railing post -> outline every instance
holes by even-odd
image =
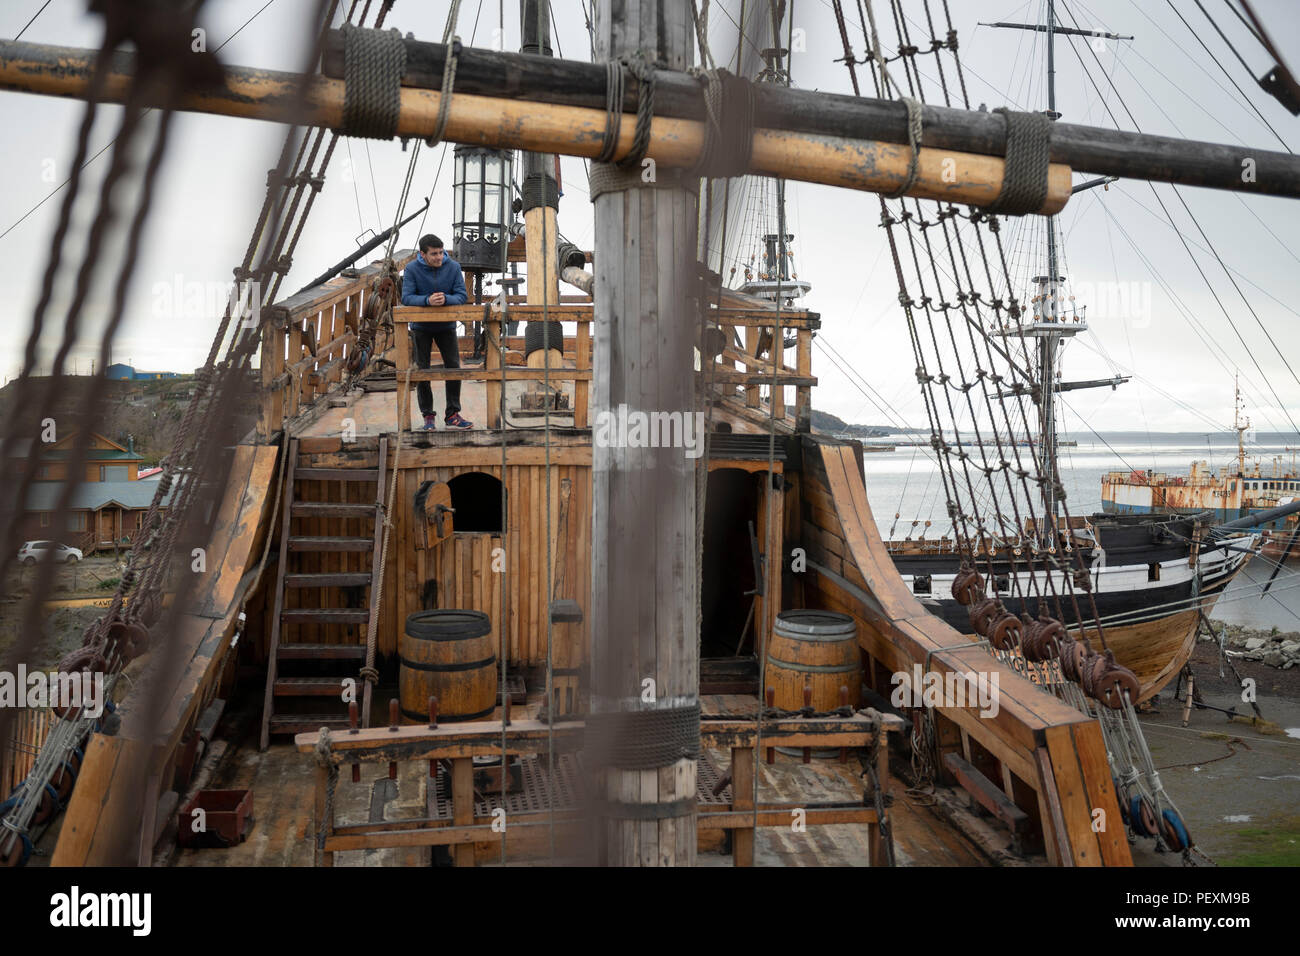
[[[575,368],[579,370],[590,371],[592,367],[591,354],[590,323],[578,321],[575,344]],[[588,424],[589,384],[584,380],[577,380],[574,384],[574,428],[586,428]]]
[[[410,393],[407,375],[411,363],[410,347],[409,324],[402,320],[394,320],[394,329],[395,353],[394,358],[397,390],[397,427],[399,432],[410,431]]]
[[[812,336],[809,328],[800,328],[797,333],[796,356],[796,366],[799,377],[806,378],[812,376]],[[796,387],[796,429],[800,431],[810,431],[811,409],[811,387],[804,385]]]

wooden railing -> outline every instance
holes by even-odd
[[[372,280],[383,272],[382,262],[375,262],[350,277],[340,276],[263,309],[260,369],[263,396],[258,425],[258,437],[265,439],[317,404],[321,396],[343,380],[346,362],[352,351]],[[412,250],[401,250],[393,256],[399,272],[414,257]],[[387,350],[386,332],[377,329],[376,356]]]
[[[807,549],[808,571],[803,590],[809,605],[848,614],[859,622],[858,645],[867,656],[867,678],[879,693],[892,694],[900,676],[903,685],[912,685],[916,668],[939,675],[997,674],[997,707],[986,713],[975,703],[933,707],[936,748],[942,756],[957,753],[1031,818],[1033,829],[1043,837],[1042,850],[1053,865],[1132,865],[1122,826],[1113,825],[1099,831],[1092,825],[1099,809],[1110,822],[1120,818],[1117,797],[1098,723],[1041,689],[993,657],[983,645],[928,612],[902,582],[877,530],[851,445],[805,438],[804,469],[800,476],[802,543]],[[939,776],[950,771],[940,760]]]
[[[476,792],[473,758],[576,754],[584,745],[584,722],[575,719],[551,724],[534,719],[511,720],[507,709],[502,720],[423,725],[397,724],[397,700],[390,702],[390,727],[362,729],[354,729],[331,734],[323,746],[320,733],[298,734],[295,741],[299,753],[317,756],[313,830],[316,866],[333,866],[335,852],[405,847],[450,846],[457,866],[474,866],[476,844],[492,844],[508,832],[521,845],[529,832],[556,826],[572,838],[582,824],[584,807],[579,799],[551,805],[543,794],[541,806],[505,817],[504,810],[492,809],[495,792]],[[698,777],[697,831],[725,830],[733,833],[732,853],[736,866],[753,866],[755,827],[789,827],[793,811],[802,811],[805,825],[860,824],[868,827],[869,865],[888,865],[879,815],[872,803],[753,802],[759,728],[754,718],[703,715],[700,726],[700,744],[730,753],[729,781],[707,790]],[[339,770],[344,764],[388,763],[390,775],[395,777],[397,761],[429,761],[431,778],[436,777],[438,761],[450,763],[450,813],[436,814],[432,778],[426,817],[340,824],[331,795],[347,784]],[[901,731],[902,719],[870,710],[848,716],[763,719],[760,742],[770,752],[773,747],[871,748],[874,776],[881,789],[879,805],[888,805],[889,777],[887,734]],[[491,814],[476,815],[475,804],[485,797]],[[436,714],[436,699],[430,699],[430,710]],[[373,777],[354,773],[354,781]]]
[[[812,375],[812,338],[820,323],[819,314],[807,311],[756,307],[752,299],[723,291],[720,306],[711,310],[710,317],[723,331],[726,343],[707,374],[711,381],[724,385],[741,385],[744,389],[744,405],[754,410],[761,406],[761,388],[776,383],[776,388],[769,398],[773,405],[770,416],[781,422],[787,418],[786,388],[794,387],[797,428],[807,430],[811,412],[811,389],[818,382]],[[796,365],[793,369],[784,364],[784,335],[795,332]],[[743,328],[743,343],[737,340]]]
[[[585,428],[588,424],[589,387],[592,377],[590,325],[592,321],[592,307],[586,304],[512,305],[504,312],[488,304],[438,307],[399,307],[394,310],[395,351],[398,386],[398,423],[401,430],[410,430],[410,391],[406,383],[458,380],[483,382],[486,390],[487,428],[501,428],[500,412],[503,381],[574,382],[573,409],[574,427]],[[423,369],[413,369],[408,325],[413,322],[463,322],[468,330],[474,322],[483,322],[486,352],[484,367],[452,369],[440,366]],[[575,367],[569,368],[553,364],[549,367],[503,366],[502,343],[504,321],[541,321],[544,315],[548,320],[574,322],[578,325],[576,336],[565,336],[564,349],[571,357]],[[505,347],[510,348],[513,340],[506,338]],[[522,348],[522,338],[516,342]]]
[[[393,316],[398,389],[398,422],[403,431],[410,428],[410,393],[405,383],[457,380],[482,382],[486,388],[487,428],[501,428],[500,403],[503,381],[573,382],[573,427],[584,428],[589,424],[589,390],[593,375],[591,326],[594,308],[587,303],[550,305],[512,304],[505,313],[493,304],[486,304],[436,307],[397,307]],[[786,420],[786,389],[796,390],[796,421],[807,424],[811,411],[811,389],[818,382],[811,372],[812,335],[821,323],[816,313],[727,306],[710,310],[709,323],[722,337],[711,365],[700,373],[716,386],[743,388],[745,408],[759,409],[761,387],[775,385],[773,418]],[[484,367],[451,369],[439,365],[421,370],[412,367],[409,324],[424,322],[462,322],[468,330],[475,321],[484,323],[486,351]],[[577,323],[576,335],[563,337],[562,348],[565,364],[546,367],[503,366],[503,353],[524,346],[522,337],[502,337],[503,321],[541,321],[544,314],[549,320]],[[772,345],[790,331],[796,334],[796,368],[791,368],[783,362],[784,344]]]

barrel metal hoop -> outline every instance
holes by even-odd
[[[404,657],[399,656],[399,660],[402,666],[422,671],[433,672],[455,672],[479,669],[495,664],[497,658],[493,655],[487,658],[476,661],[441,664],[434,664],[409,660]]]
[[[802,643],[838,643],[855,641],[856,631],[849,631],[837,633],[822,632],[818,633],[790,633],[778,628],[775,632],[777,636],[784,637]]]
[[[837,665],[822,665],[800,664],[785,661],[769,657],[768,664],[784,669],[802,672],[819,673],[846,673],[860,670],[860,665],[855,664]]]
[[[826,639],[825,635],[856,635],[857,625],[855,620],[847,615],[835,612],[806,609],[802,610],[783,612],[776,617],[775,631],[784,636],[794,636]]]

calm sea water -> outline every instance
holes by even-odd
[[[1101,511],[1101,478],[1108,471],[1142,469],[1185,475],[1193,461],[1204,460],[1213,468],[1236,465],[1237,447],[1234,435],[1102,433],[1077,437],[1078,447],[1061,447],[1061,469],[1069,510],[1075,516]],[[898,446],[892,451],[868,452],[864,456],[867,495],[883,535],[889,538],[917,537],[924,530],[926,538],[936,538],[949,528],[941,478],[931,449]],[[1213,617],[1226,622],[1265,628],[1276,626],[1285,631],[1300,630],[1300,562],[1292,561],[1280,570],[1267,596],[1260,596],[1260,587],[1274,568],[1258,556],[1217,603]],[[1283,435],[1260,434],[1248,446],[1248,465],[1258,458],[1262,472],[1271,475],[1275,457],[1282,457],[1281,468],[1291,469],[1294,454]],[[909,440],[914,436],[894,436],[873,441],[886,445],[892,440]]]

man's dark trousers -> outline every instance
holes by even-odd
[[[457,329],[453,326],[437,330],[411,327],[411,337],[414,344],[416,363],[421,370],[430,368],[431,345],[436,342],[446,368],[461,368]],[[449,380],[445,382],[446,392],[445,418],[458,413],[461,409],[460,400],[461,384],[460,380]],[[423,416],[434,415],[432,391],[430,382],[422,381],[417,384],[418,405]]]

